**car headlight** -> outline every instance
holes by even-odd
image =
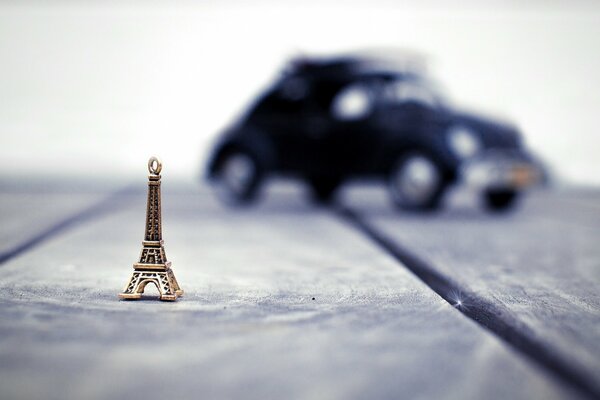
[[[451,150],[460,158],[468,158],[472,157],[478,153],[481,147],[481,144],[477,134],[470,129],[463,126],[455,126],[450,129],[447,135],[448,144]]]

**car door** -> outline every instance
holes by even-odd
[[[313,132],[311,125],[311,113],[310,82],[299,77],[293,77],[283,81],[264,97],[253,116],[253,123],[268,134],[270,140],[274,147],[277,161],[277,169],[283,172],[301,172],[311,165],[316,157],[316,147],[314,142],[315,136],[309,133]]]
[[[372,88],[368,82],[355,82],[342,86],[333,97],[329,109],[330,123],[329,136],[323,148],[329,153],[329,167],[344,175],[370,172],[373,168],[379,143],[378,133],[373,123],[373,119],[375,104],[375,95]]]

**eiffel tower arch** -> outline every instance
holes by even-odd
[[[160,300],[167,301],[173,301],[184,294],[180,287],[171,268],[171,262],[167,260],[162,237],[160,174],[163,165],[157,157],[151,157],[148,163],[149,174],[148,179],[148,188],[146,222],[144,239],[142,243],[142,248],[138,262],[133,264],[134,271],[127,285],[119,295],[121,299],[135,300],[140,298],[147,284],[152,283],[157,287]]]

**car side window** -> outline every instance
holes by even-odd
[[[353,120],[358,120],[367,117],[372,111],[374,104],[374,100],[372,92],[366,84],[362,83],[355,83],[342,88],[334,98],[331,107],[331,114],[335,119],[348,121]]]
[[[435,106],[437,100],[434,94],[426,86],[413,82],[408,81],[404,82],[396,82],[388,86],[386,89],[385,97],[390,101],[401,103],[405,103],[410,102],[419,103],[431,106]]]
[[[283,116],[298,115],[304,112],[307,104],[309,93],[309,87],[308,82],[300,78],[290,78],[283,82],[267,96],[259,107],[260,113],[271,118],[275,118],[279,116]]]
[[[285,81],[282,85],[280,89],[280,95],[282,100],[291,102],[304,100],[308,95],[308,82],[304,79],[298,77],[294,77]]]

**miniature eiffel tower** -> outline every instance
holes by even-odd
[[[152,283],[156,286],[160,295],[160,300],[167,301],[173,301],[184,294],[178,283],[171,268],[171,262],[167,260],[162,238],[160,173],[163,166],[157,157],[151,157],[148,163],[149,174],[145,236],[139,261],[133,264],[134,272],[123,292],[118,295],[122,299],[140,299],[147,284]]]

